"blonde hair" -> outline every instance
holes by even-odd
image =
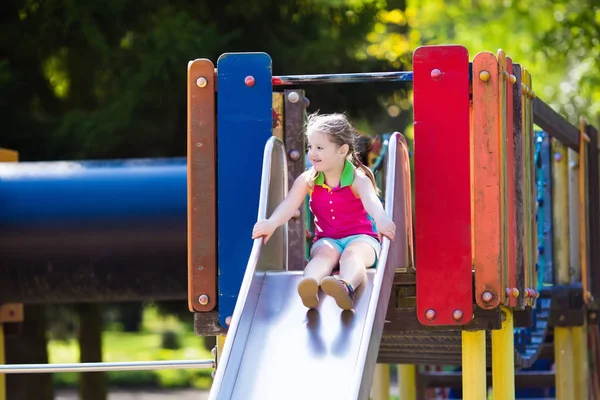
[[[308,116],[305,131],[307,135],[312,131],[317,131],[328,135],[331,141],[340,147],[346,144],[349,148],[347,158],[355,167],[363,171],[366,176],[370,179],[377,193],[379,193],[375,178],[371,170],[360,161],[357,149],[357,140],[360,136],[356,130],[345,115],[340,113],[324,114],[313,113]],[[313,173],[309,182],[312,187],[318,173],[312,168]]]

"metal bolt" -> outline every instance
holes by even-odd
[[[554,157],[557,162],[560,162],[562,159],[562,154],[560,152],[556,152],[558,153],[555,153]]]
[[[294,219],[298,219],[301,215],[301,213],[299,209],[297,210],[296,210],[293,217]]]
[[[516,81],[516,76],[512,74],[510,74],[509,78],[509,82],[512,84],[514,84]]]
[[[214,380],[215,376],[216,370],[213,370],[211,373],[211,376]]]
[[[217,353],[217,348],[216,346],[212,348],[211,351],[211,355],[214,357],[216,357]]]
[[[482,300],[486,303],[490,302],[492,300],[493,296],[491,292],[487,291],[482,294]]]
[[[520,293],[518,289],[517,288],[513,288],[512,291],[512,296],[516,298],[518,297]]]
[[[289,152],[289,156],[291,160],[296,161],[300,158],[300,152],[298,150],[294,149],[293,149]]]
[[[564,322],[566,318],[564,315],[560,315],[559,320],[562,322]]]
[[[461,320],[463,318],[463,314],[462,310],[458,309],[455,309],[453,313],[453,318],[457,321]]]
[[[433,321],[435,319],[436,315],[435,311],[432,309],[428,309],[425,314],[426,319],[430,321]]]
[[[299,99],[300,98],[297,92],[290,92],[288,95],[288,100],[292,103],[296,103]]]
[[[202,77],[199,77],[196,82],[197,86],[201,88],[202,88],[206,87],[208,82],[207,82],[206,78]]]
[[[229,316],[227,318],[226,316],[225,322],[227,326],[230,326],[232,318],[233,317]]]
[[[479,73],[479,79],[484,82],[485,82],[489,81],[490,77],[490,73],[488,71],[484,70]]]
[[[310,101],[307,97],[303,97],[303,99],[304,107],[306,108],[310,105]]]
[[[201,266],[199,266],[196,268],[200,271],[204,269],[204,267],[200,265]]]
[[[205,305],[209,303],[209,299],[208,295],[204,294],[201,294],[199,297],[199,302],[201,305]]]
[[[246,77],[244,83],[245,81],[246,86],[253,87],[255,83],[255,79],[252,75]]]
[[[441,79],[442,75],[442,72],[438,69],[433,69],[431,72],[431,78],[436,81]]]

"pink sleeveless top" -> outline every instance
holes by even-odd
[[[323,173],[319,172],[315,180],[315,185],[309,193],[310,197],[309,206],[314,216],[315,230],[315,241],[325,237],[335,239],[339,239],[354,235],[363,234],[368,235],[378,240],[378,235],[373,221],[364,208],[361,200],[352,188],[352,184],[354,180],[355,168],[351,162],[346,161],[340,180],[340,186],[331,189],[325,182]]]

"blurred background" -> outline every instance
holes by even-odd
[[[210,58],[214,63],[223,52],[266,51],[273,60],[273,75],[411,70],[411,54],[418,45],[456,43],[468,47],[471,59],[477,52],[502,50],[531,72],[535,93],[576,125],[581,115],[594,125],[600,125],[600,6],[597,0],[451,0],[221,0],[217,1],[149,0],[4,0],[0,17],[0,147],[18,150],[21,161],[38,161],[162,157],[177,157],[186,155],[186,82],[187,62],[196,58]],[[26,318],[39,317],[38,335],[46,337],[48,362],[79,362],[81,315],[100,316],[89,320],[98,322],[102,347],[91,352],[100,352],[104,361],[210,358],[211,340],[193,336],[193,320],[185,300],[168,302],[36,307],[26,311]],[[411,138],[412,106],[410,85],[380,83],[305,87],[312,111],[346,111],[366,136],[396,130]],[[134,388],[146,387],[209,388],[211,371],[180,371],[136,371],[105,374],[107,385]],[[78,374],[58,374],[51,376],[53,388],[77,388]],[[98,389],[96,399],[105,398],[106,392]]]

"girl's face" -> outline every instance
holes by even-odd
[[[312,131],[307,134],[308,146],[308,157],[313,166],[316,171],[328,171],[338,167],[341,165],[343,166],[348,149],[348,145],[339,146],[330,140],[329,135],[318,131]]]

